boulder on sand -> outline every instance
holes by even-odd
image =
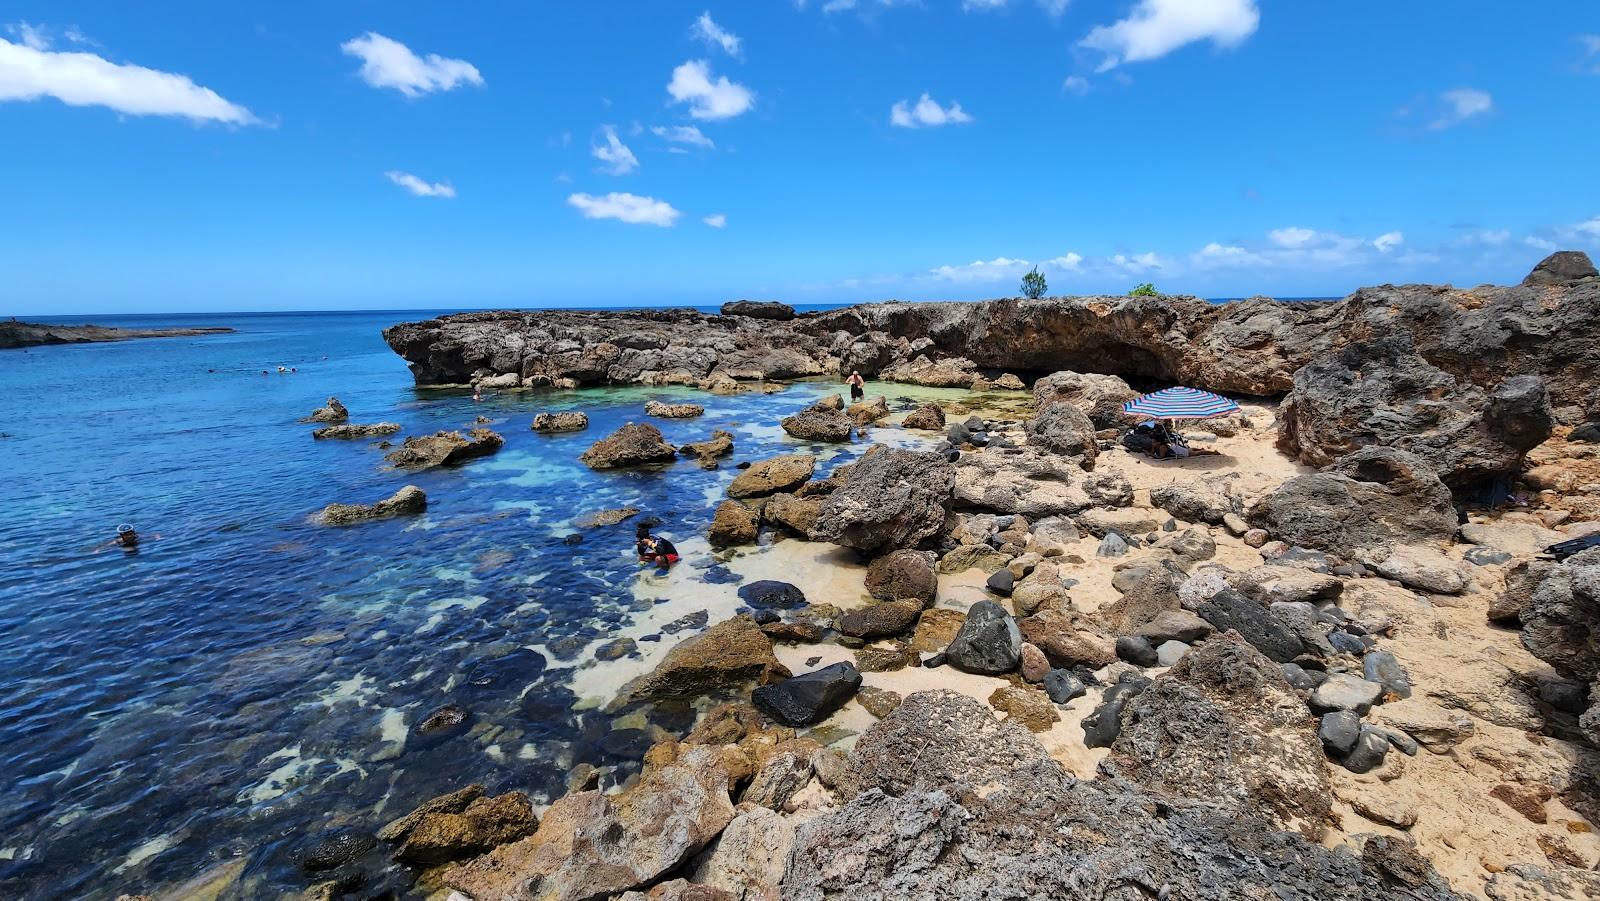
[[[979,601],[970,608],[965,621],[945,651],[946,661],[962,671],[984,675],[998,675],[1014,671],[1020,663],[1022,636],[1016,621],[1000,606],[991,601]]]
[[[457,431],[441,431],[433,435],[408,437],[401,447],[389,453],[386,458],[397,468],[422,469],[455,464],[496,453],[504,443],[500,435],[486,428],[473,428],[466,437]]]
[[[541,412],[535,415],[531,424],[531,431],[542,433],[559,433],[585,430],[588,426],[588,418],[586,414],[576,411],[565,411],[561,412]]]
[[[780,424],[784,431],[792,437],[808,441],[837,443],[848,441],[855,424],[851,418],[844,413],[818,404],[783,419]]]
[[[716,689],[749,682],[766,683],[791,674],[774,656],[771,641],[750,616],[740,615],[717,624],[704,633],[687,639],[672,648],[650,673],[635,679],[619,693],[619,699],[635,700],[648,698],[696,696]]]
[[[869,564],[865,578],[865,588],[872,597],[887,601],[911,599],[931,604],[936,597],[938,580],[931,553],[906,549],[899,549],[876,558]]]
[[[677,449],[665,441],[659,429],[653,425],[642,423],[628,423],[592,446],[580,456],[580,460],[593,469],[600,470],[673,462],[677,454]]]
[[[903,428],[936,431],[942,430],[945,425],[945,415],[943,410],[938,404],[929,402],[924,404],[905,416],[901,423]]]
[[[1294,376],[1294,386],[1279,409],[1279,448],[1306,464],[1322,466],[1363,447],[1384,446],[1408,452],[1426,461],[1454,491],[1473,492],[1488,480],[1506,480],[1519,470],[1527,452],[1548,438],[1555,421],[1543,380],[1537,375],[1515,375],[1488,392],[1431,365],[1416,352],[1409,337],[1393,336],[1354,344],[1302,367]]]
[[[1242,505],[1235,492],[1235,479],[1228,477],[1203,477],[1196,480],[1171,483],[1150,488],[1150,503],[1184,522],[1220,525],[1228,514],[1242,512]]]
[[[356,522],[424,512],[427,505],[426,494],[417,486],[405,486],[387,499],[371,504],[330,504],[321,511],[320,516],[323,523],[329,525],[346,525]]]
[[[1061,371],[1037,380],[1034,385],[1033,394],[1035,409],[1042,410],[1056,402],[1070,403],[1087,416],[1097,429],[1126,427],[1127,418],[1122,409],[1123,403],[1140,396],[1119,376]]]
[[[739,500],[730,499],[723,502],[717,507],[708,531],[708,542],[715,548],[725,548],[756,543],[759,532],[760,519],[756,512]]]
[[[789,678],[775,684],[757,688],[752,695],[752,701],[758,710],[780,723],[793,727],[815,725],[850,700],[861,686],[862,678],[854,666],[848,662],[840,662],[814,671]]]
[[[1071,403],[1057,402],[1042,409],[1024,425],[1029,445],[1063,456],[1081,456],[1083,469],[1092,469],[1098,450],[1094,425],[1084,413]]]
[[[317,440],[357,440],[394,435],[402,429],[398,423],[382,422],[373,424],[342,424],[326,426],[314,430],[311,436]]]
[[[1330,787],[1323,752],[1312,720],[1278,666],[1235,636],[1222,635],[1192,649],[1167,672],[1129,702],[1122,718],[1122,727],[1103,769],[1160,793],[1213,802],[1240,813],[1263,817],[1287,830],[1298,830],[1310,841],[1320,838],[1331,810]]]
[[[895,449],[877,445],[843,471],[841,484],[828,496],[820,512],[812,538],[867,552],[878,552],[916,546],[938,534],[944,524],[954,486],[955,468],[936,453]]]
[[[736,477],[727,489],[728,496],[735,498],[747,498],[760,497],[779,492],[791,492],[812,478],[815,469],[816,457],[809,454],[786,454],[753,463]]]
[[[1265,529],[1273,538],[1295,545],[1347,556],[1388,551],[1394,545],[1422,545],[1448,542],[1457,530],[1457,517],[1450,492],[1431,467],[1419,457],[1391,447],[1367,447],[1340,458],[1335,465],[1322,472],[1291,478],[1257,502],[1249,511],[1250,524]]]
[[[325,406],[315,410],[302,421],[319,423],[338,424],[347,422],[349,417],[347,408],[341,403],[337,397],[330,396]]]

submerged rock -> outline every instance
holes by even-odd
[[[334,503],[327,506],[319,514],[322,522],[328,525],[345,525],[357,522],[403,515],[420,514],[426,510],[427,500],[425,493],[419,487],[407,485],[388,498],[372,504],[359,504],[353,505]]]
[[[441,431],[433,435],[407,437],[400,448],[389,453],[386,458],[397,468],[422,469],[461,463],[468,460],[493,454],[501,448],[504,442],[500,435],[486,428],[473,428],[466,437],[457,431]]]
[[[670,463],[676,458],[677,449],[665,441],[660,430],[653,425],[641,423],[628,423],[593,445],[580,456],[580,460],[593,469],[600,470],[666,463]]]
[[[541,412],[535,415],[531,424],[531,431],[542,433],[559,433],[585,430],[589,423],[587,415],[577,411],[563,411],[561,412]]]
[[[618,524],[631,518],[641,512],[639,508],[631,506],[597,511],[582,515],[573,521],[573,525],[579,528],[599,528]]]

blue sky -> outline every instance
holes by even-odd
[[[1054,293],[1124,292],[1139,282],[1202,296],[1327,296],[1386,281],[1513,282],[1554,246],[1599,250],[1600,6],[1588,0],[1523,4],[1458,0],[1360,4],[1267,0],[797,0],[404,4],[371,0],[257,3],[20,1],[0,9],[0,314],[229,310],[717,303],[732,297],[774,297],[797,303],[986,297],[1015,293],[1022,270],[1039,263]]]

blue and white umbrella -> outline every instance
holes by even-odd
[[[1229,399],[1213,393],[1188,387],[1173,387],[1150,393],[1124,403],[1123,408],[1124,413],[1131,416],[1158,419],[1208,419],[1236,414],[1240,412],[1238,404]]]

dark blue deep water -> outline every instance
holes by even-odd
[[[0,352],[0,857],[0,897],[102,897],[172,888],[196,877],[223,880],[229,897],[274,897],[308,884],[290,861],[295,844],[318,830],[348,825],[371,829],[429,797],[478,780],[494,791],[522,787],[540,803],[560,794],[575,764],[632,766],[640,729],[617,733],[615,718],[579,701],[595,644],[639,615],[631,523],[588,531],[573,545],[571,518],[586,511],[633,504],[664,520],[662,531],[689,544],[702,533],[734,463],[796,448],[774,424],[835,385],[799,384],[780,394],[717,398],[687,389],[610,389],[496,394],[475,405],[468,392],[419,390],[379,336],[383,326],[427,313],[357,313],[98,318],[104,325],[231,325],[235,334]],[[691,399],[709,408],[703,419],[656,422],[674,443],[706,438],[714,427],[734,432],[739,453],[717,473],[681,461],[666,471],[594,474],[576,461],[583,448],[641,413],[646,398]],[[500,454],[450,470],[391,472],[373,442],[313,441],[301,418],[336,394],[358,422],[397,421],[404,435],[467,427],[484,415],[507,441]],[[431,504],[425,516],[330,529],[311,519],[325,503],[377,501],[408,483],[425,489]],[[430,745],[407,736],[422,716],[448,702],[472,711],[470,731]],[[589,432],[550,438],[528,430],[534,411],[576,408],[591,415]],[[147,537],[135,554],[106,545],[124,521]],[[825,462],[858,454],[860,445],[823,450]],[[673,730],[686,724],[658,711],[650,723]],[[703,552],[683,565],[717,574]]]

